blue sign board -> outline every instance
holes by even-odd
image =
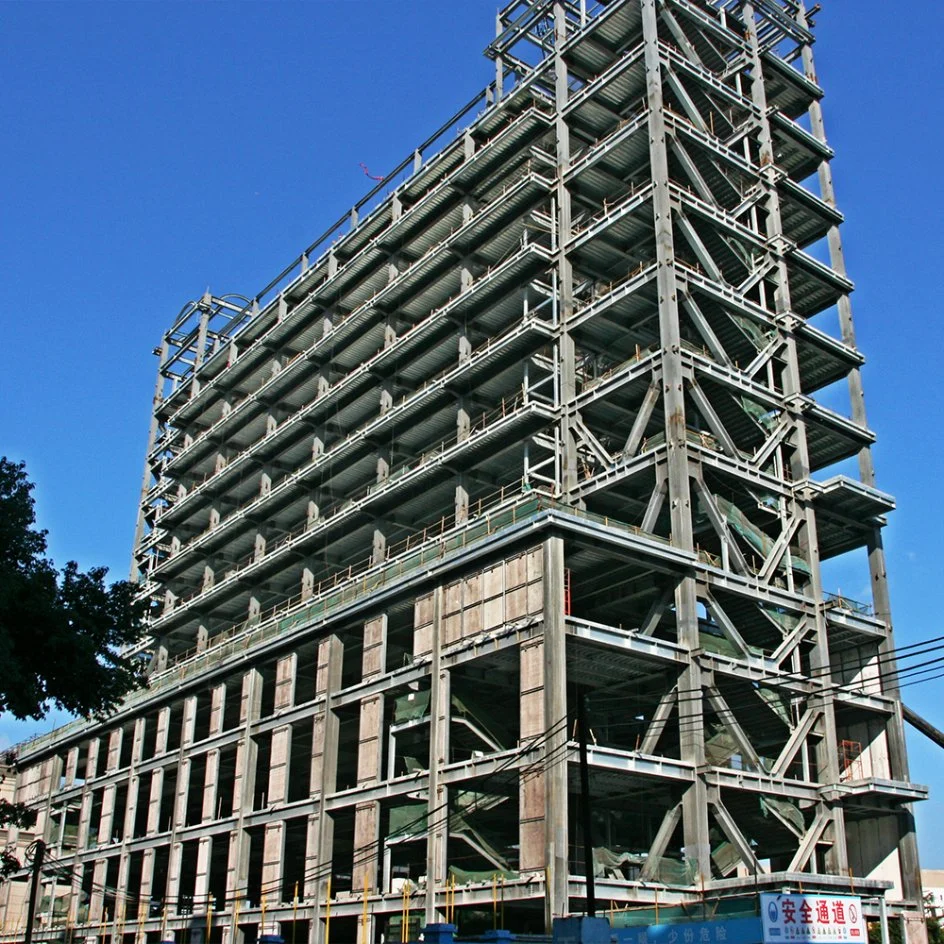
[[[619,944],[762,944],[762,927],[760,918],[752,917],[712,921],[668,923],[643,927],[613,929],[613,936]]]
[[[761,894],[761,909],[763,921],[763,939],[766,944],[867,944],[868,932],[860,898],[856,896],[821,894],[766,894]]]

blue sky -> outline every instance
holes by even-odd
[[[53,558],[109,566],[115,578],[127,575],[156,363],[151,351],[183,303],[209,289],[252,296],[370,186],[358,164],[383,175],[487,83],[491,65],[479,53],[493,33],[495,0],[313,0],[307,3],[1,3],[0,13],[0,269],[3,281],[3,367],[0,371],[0,454],[26,460]],[[822,0],[816,54],[840,207],[848,217],[844,233],[860,346],[869,359],[864,376],[870,424],[880,437],[875,452],[879,487],[896,495],[899,507],[885,532],[897,635],[901,645],[944,634],[942,611],[944,507],[937,469],[944,463],[944,401],[937,386],[944,335],[937,287],[943,255],[944,193],[934,181],[944,145],[940,116],[944,93],[936,39],[944,26],[944,5],[928,1],[902,9],[881,0]],[[944,815],[944,753],[909,732],[913,778],[938,792],[917,810],[924,867],[944,868],[944,853],[932,826]],[[866,597],[868,573],[860,562],[827,568],[826,587]],[[904,689],[907,703],[944,728],[940,681]],[[0,717],[0,745],[21,738],[25,730]]]

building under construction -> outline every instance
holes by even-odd
[[[256,296],[208,295],[186,305],[163,338],[135,552],[135,577],[149,606],[150,683],[106,723],[78,722],[22,746],[15,795],[35,806],[54,869],[43,878],[39,939],[98,936],[102,943],[253,942],[266,924],[301,942],[376,942],[405,936],[424,920],[542,932],[549,917],[585,910],[589,853],[598,897],[614,910],[683,904],[786,888],[863,895],[872,916],[880,901],[920,941],[921,886],[911,804],[927,791],[909,782],[880,528],[895,501],[875,488],[857,350],[812,48],[812,14],[797,0],[516,0],[498,15],[493,82]],[[872,602],[855,604],[822,586],[821,562],[851,552],[873,588]],[[22,938],[21,886],[7,885],[2,942]],[[581,793],[575,721],[582,707],[589,731],[589,796]],[[847,390],[848,416],[816,401]]]

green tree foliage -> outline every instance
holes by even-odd
[[[83,572],[71,561],[60,572],[46,556],[46,532],[36,530],[32,488],[23,465],[0,457],[0,711],[21,719],[42,719],[53,704],[77,715],[103,717],[112,712],[129,692],[146,683],[142,665],[120,654],[120,649],[137,641],[142,633],[141,607],[134,602],[134,587],[126,581],[105,585],[105,567]],[[33,827],[37,813],[23,804],[0,799],[0,826]],[[9,849],[0,849],[0,881],[21,865]],[[0,780],[15,770],[16,758],[11,752],[0,761]]]
[[[20,719],[42,719],[52,704],[80,716],[106,716],[114,710],[126,694],[145,683],[143,667],[132,659],[123,657],[118,650],[137,641],[142,634],[141,609],[134,601],[134,586],[124,580],[105,586],[106,568],[93,568],[83,573],[73,561],[59,571],[46,556],[46,532],[34,530],[34,503],[24,465],[0,458],[0,670],[0,713],[7,712]]]
[[[37,815],[36,810],[30,810],[24,803],[13,803],[0,797],[0,826],[14,826],[24,829],[30,829],[35,823]],[[0,848],[0,883],[11,874],[20,869],[21,864],[11,849]],[[0,783],[4,778],[7,770],[12,770],[12,764],[0,764]],[[11,761],[15,764],[15,758],[11,756]]]
[[[927,916],[925,920],[929,944],[944,944],[944,930],[939,919],[933,916]],[[890,918],[888,924],[889,944],[903,944],[901,922]],[[881,927],[879,921],[869,921],[868,926],[868,944],[882,944]]]

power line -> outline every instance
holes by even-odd
[[[944,671],[937,671],[937,663],[944,662],[944,657],[902,670],[896,668],[864,680],[864,686],[873,685],[888,677],[907,678],[914,675],[913,680],[897,687],[902,688],[944,677]],[[566,729],[570,719],[564,717],[542,733],[533,737],[497,768],[482,779],[484,784],[549,741],[562,726]],[[518,769],[519,777],[525,782],[568,761],[574,746],[569,739],[537,761]],[[82,887],[131,903],[162,902],[164,906],[176,904],[192,896],[144,898],[95,881]],[[400,827],[403,831],[425,824],[424,831],[429,832],[447,824],[454,811],[449,810],[447,801]],[[871,661],[866,668],[896,660],[898,653],[908,649],[923,649],[905,658],[912,658],[943,650],[944,645],[930,646],[944,637],[935,638],[900,648],[895,652]],[[352,868],[372,862],[386,846],[385,837],[363,847],[351,863]],[[298,879],[299,883],[322,880],[334,872],[334,863],[321,863],[315,870],[302,873]],[[789,693],[793,698],[816,698],[833,691],[848,691],[851,687],[850,683],[834,683],[810,693]],[[261,886],[258,894],[262,895],[282,889],[290,879],[284,879]],[[47,853],[47,863],[66,869],[71,867],[60,859]],[[751,699],[742,703],[728,704],[729,711],[752,706],[756,703]],[[651,722],[641,719],[607,727],[647,725]],[[679,730],[687,723],[681,719],[673,727],[668,719],[665,729]],[[625,701],[629,696],[603,696],[611,701]],[[787,680],[804,680],[809,677],[790,673]],[[681,701],[703,701],[703,696],[685,697]],[[239,893],[223,902],[243,900]],[[782,681],[781,677],[770,677],[770,681]],[[684,695],[692,690],[680,690],[678,695]],[[474,806],[463,813],[475,812]],[[445,815],[429,820],[444,811]]]

